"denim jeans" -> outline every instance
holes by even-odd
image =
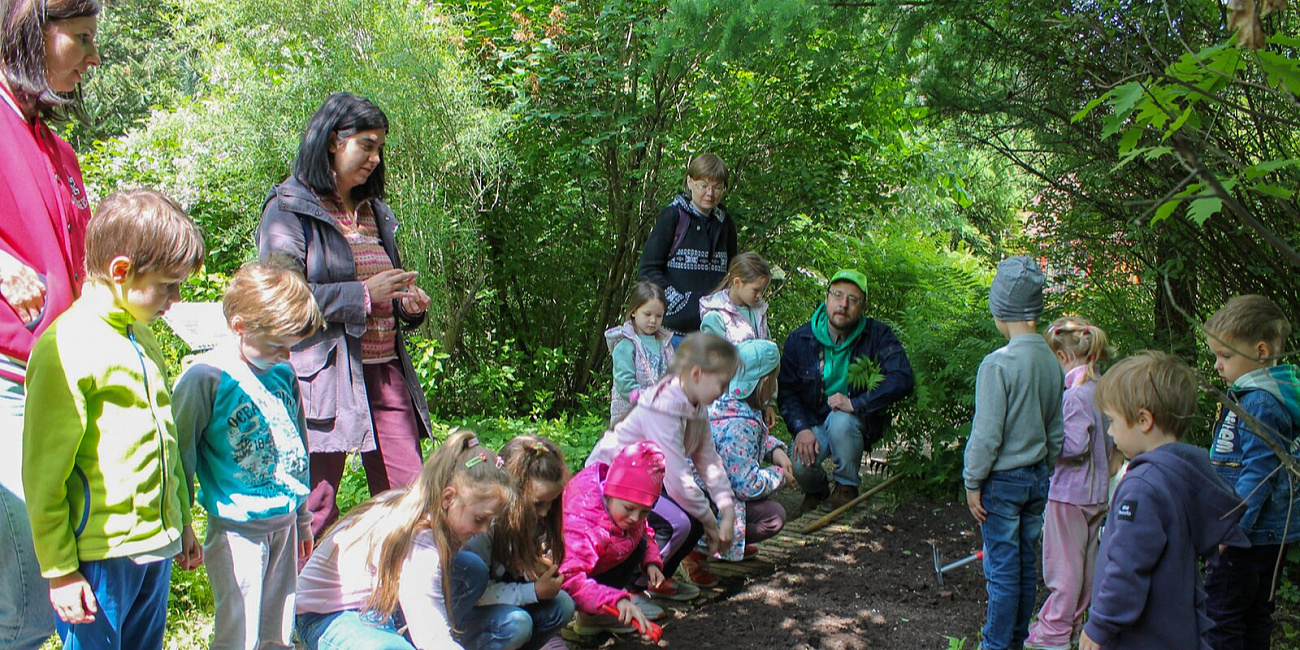
[[[400,608],[395,616],[383,619],[367,612],[348,610],[324,614],[314,613],[299,613],[296,618],[296,627],[300,643],[309,650],[413,650],[413,645],[398,630],[406,625]],[[461,627],[473,617],[474,606],[484,593],[488,580],[488,570],[483,560],[473,552],[459,551],[452,560],[450,612],[454,624]]]
[[[833,457],[835,462],[834,479],[836,483],[857,487],[861,481],[859,473],[864,447],[861,431],[861,421],[856,415],[839,411],[832,411],[823,423],[811,429],[817,440],[819,448],[815,462],[810,465],[804,465],[792,454],[794,473],[804,493],[824,497],[830,494],[830,487],[821,465],[827,457]]]
[[[98,607],[94,622],[71,625],[58,620],[56,626],[65,650],[161,650],[166,623],[169,586],[172,564],[170,559],[138,565],[129,557],[81,562],[80,571],[92,588]]]
[[[565,626],[573,616],[575,605],[571,597],[564,591],[560,591],[555,598],[524,606],[499,604],[474,607],[471,615],[461,624],[463,645],[468,649],[481,650],[535,650],[545,644],[551,636]]]
[[[1028,635],[1028,625],[1035,608],[1038,579],[1036,563],[1048,496],[1050,475],[1045,460],[1036,465],[991,473],[981,487],[982,504],[987,512],[987,518],[981,529],[984,545],[983,563],[988,597],[987,617],[983,632],[983,648],[990,650],[1020,649]]]
[[[1206,605],[1207,615],[1214,622],[1206,637],[1213,650],[1256,650],[1269,648],[1274,624],[1273,584],[1278,575],[1278,558],[1286,556],[1286,545],[1265,545],[1246,548],[1229,547],[1222,553],[1209,558],[1206,565],[1205,589],[1207,594]]]
[[[55,615],[49,601],[48,582],[41,577],[35,553],[29,519],[26,511],[21,472],[24,402],[25,396],[21,385],[0,377],[0,449],[4,450],[0,455],[0,649],[33,650],[40,647],[55,631]]]

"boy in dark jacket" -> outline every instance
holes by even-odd
[[[1246,546],[1246,539],[1237,526],[1240,502],[1229,485],[1216,475],[1204,450],[1180,442],[1196,412],[1196,384],[1191,369],[1170,355],[1149,351],[1119,362],[1103,376],[1096,389],[1096,402],[1110,422],[1110,433],[1118,449],[1132,461],[1112,500],[1098,559],[1089,618],[1080,641],[1080,650],[1169,648],[1208,650],[1207,636],[1211,623],[1206,614],[1204,590],[1196,558],[1212,554],[1222,545]]]
[[[1238,525],[1252,544],[1251,548],[1228,548],[1208,561],[1206,574],[1207,610],[1214,624],[1208,637],[1214,650],[1269,649],[1274,611],[1273,594],[1286,544],[1300,540],[1300,503],[1291,474],[1279,468],[1280,460],[1266,443],[1266,437],[1300,461],[1300,452],[1292,445],[1300,428],[1300,385],[1294,365],[1275,363],[1290,335],[1291,325],[1283,312],[1270,299],[1257,295],[1236,296],[1206,322],[1205,330],[1219,376],[1229,385],[1229,396],[1248,417],[1243,419],[1226,406],[1220,408],[1210,460],[1217,474],[1233,486],[1238,496],[1247,501]]]

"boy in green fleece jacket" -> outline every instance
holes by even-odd
[[[162,355],[147,326],[179,299],[179,285],[201,265],[204,255],[203,235],[177,204],[155,191],[137,190],[106,197],[88,226],[86,237],[86,284],[81,297],[38,339],[28,365],[23,477],[36,552],[43,576],[50,580],[50,599],[60,620],[55,623],[65,648],[161,648],[172,559],[191,569],[202,561],[201,550],[189,525],[190,501],[172,417],[169,384]]]

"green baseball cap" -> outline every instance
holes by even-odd
[[[839,281],[847,281],[853,283],[862,291],[864,295],[867,294],[867,280],[864,274],[855,269],[840,269],[832,276],[828,285],[829,286]]]

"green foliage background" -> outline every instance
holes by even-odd
[[[345,90],[371,98],[389,114],[389,201],[401,221],[403,256],[435,303],[411,350],[435,413],[437,438],[454,425],[472,426],[496,445],[525,430],[557,440],[576,466],[604,428],[609,377],[602,330],[619,322],[643,241],[695,153],[718,152],[733,172],[726,205],[738,217],[742,250],[756,250],[782,271],[770,294],[770,323],[777,342],[808,318],[824,296],[825,278],[839,266],[859,267],[872,281],[866,313],[895,327],[917,374],[917,392],[898,407],[884,447],[914,492],[956,493],[979,359],[1002,343],[987,314],[987,289],[993,266],[1003,255],[1030,252],[1046,262],[1053,277],[1046,318],[1078,312],[1106,329],[1123,354],[1147,347],[1173,350],[1209,371],[1197,324],[1233,293],[1269,294],[1300,323],[1294,247],[1300,246],[1297,29],[1300,11],[1283,11],[1263,21],[1270,43],[1256,53],[1233,46],[1219,2],[1147,3],[952,0],[812,3],[801,0],[368,0],[257,2],[249,0],[116,0],[103,13],[99,38],[104,60],[84,89],[92,125],[67,125],[94,197],[137,184],[156,187],[179,199],[203,227],[213,254],[185,297],[215,301],[230,273],[253,254],[252,237],[267,190],[286,176],[303,125],[329,92]],[[211,611],[204,576],[178,578],[179,608]],[[168,640],[172,648],[204,645],[202,620]],[[351,472],[342,491],[346,506],[365,497],[364,479]],[[1286,612],[1300,599],[1290,582],[1281,593]],[[1207,398],[1198,440],[1205,441],[1213,405]],[[186,351],[173,337],[170,351],[177,362]]]

